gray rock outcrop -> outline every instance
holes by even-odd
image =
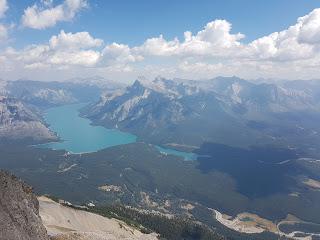
[[[16,177],[4,171],[0,170],[0,240],[49,240],[46,230],[42,223],[39,213],[39,203],[31,187]]]

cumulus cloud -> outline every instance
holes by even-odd
[[[151,38],[146,40],[143,45],[135,48],[134,49],[135,52],[140,53],[144,55],[165,56],[169,56],[174,55],[177,53],[177,49],[179,49],[180,44],[177,38],[171,41],[168,41],[164,39],[162,35],[158,36],[160,37]]]
[[[210,22],[200,31],[194,35],[189,31],[184,32],[184,41],[180,42],[177,38],[168,41],[164,39],[162,35],[156,38],[147,39],[143,45],[134,49],[136,52],[140,52],[144,54],[159,56],[201,56],[208,55],[212,56],[215,55],[220,56],[224,54],[231,49],[237,47],[241,45],[239,41],[245,36],[240,33],[232,34],[231,31],[232,24],[224,20],[217,20]]]
[[[48,64],[61,65],[67,66],[70,65],[93,66],[97,63],[100,57],[100,56],[99,52],[92,50],[83,50],[81,51],[72,51],[74,52],[66,51],[60,51],[54,52],[48,60]]]
[[[69,21],[73,19],[79,11],[88,6],[87,0],[66,0],[61,4],[52,7],[52,1],[48,0],[42,0],[40,6],[39,4],[35,4],[31,6],[24,10],[24,13],[22,17],[22,24],[23,26],[35,29],[43,29],[54,26],[59,22],[64,21]]]
[[[320,9],[315,9],[309,14],[303,17],[299,18],[297,23],[296,26],[298,29],[298,40],[300,43],[313,44],[320,44]]]
[[[32,45],[25,48],[19,51],[10,48],[6,51],[5,56],[15,62],[23,63],[26,68],[40,68],[57,66],[60,67],[66,67],[74,65],[91,67],[95,65],[100,60],[100,51],[91,48],[102,46],[102,40],[91,37],[89,33],[85,32],[71,33],[66,33],[62,30],[59,35],[50,37],[48,44]]]
[[[134,62],[143,60],[143,58],[141,55],[137,55],[132,52],[128,45],[113,43],[109,45],[108,45],[103,49],[102,54],[105,63],[108,65],[115,63],[116,64],[121,64],[132,63]]]
[[[46,44],[32,45],[21,50],[9,49],[0,56],[2,63],[12,63],[11,68],[2,64],[5,69],[13,69],[18,65],[25,69],[37,69],[52,68],[63,69],[78,66],[77,74],[81,74],[86,69],[92,69],[112,74],[116,73],[128,77],[130,72],[132,79],[138,75],[163,75],[167,77],[200,78],[206,78],[221,75],[236,75],[247,78],[320,78],[320,56],[320,9],[316,9],[299,19],[291,26],[281,31],[272,33],[248,43],[242,42],[245,35],[232,29],[232,24],[225,20],[215,20],[208,23],[197,32],[193,33],[189,31],[184,32],[184,39],[167,39],[162,35],[147,39],[140,45],[131,47],[125,44],[118,43],[104,44],[103,40],[92,37],[88,32],[67,33],[62,30],[58,35],[52,36]],[[54,9],[61,5],[52,7],[52,0],[43,0],[43,4],[49,9]],[[65,1],[62,5],[72,1],[75,5],[71,9],[77,9],[81,0]],[[1,36],[1,24],[0,26],[0,38]],[[2,35],[6,35],[5,29]]]
[[[316,9],[312,11],[312,12],[305,16],[298,18],[297,23],[285,30],[278,32],[273,33],[269,35],[258,39],[249,44],[248,48],[254,58],[274,60],[287,61],[309,59],[315,57],[318,53],[320,41],[320,9]]]
[[[50,40],[49,41],[50,47],[53,49],[86,49],[100,46],[103,44],[103,40],[94,38],[87,32],[69,33],[65,33],[62,29],[60,33],[60,34],[56,36],[52,36]]]
[[[260,65],[262,61],[297,61],[312,58],[319,54],[320,46],[320,9],[316,9],[307,15],[299,18],[296,24],[282,31],[271,33],[271,34],[255,40],[248,44],[240,43],[245,36],[241,33],[232,33],[232,24],[225,20],[217,20],[210,22],[200,31],[193,35],[189,30],[184,33],[184,40],[180,41],[176,38],[172,40],[166,40],[161,34],[159,37],[147,39],[141,46],[133,48],[134,51],[143,55],[175,57],[194,58],[204,57],[214,59],[230,59],[232,60],[239,59],[247,61],[259,61]]]
[[[9,7],[8,8],[7,0],[0,0],[0,18],[3,18],[5,14]]]

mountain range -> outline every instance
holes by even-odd
[[[109,82],[103,78],[97,76],[86,79],[71,79],[65,82],[49,82],[25,80],[9,81],[0,80],[0,135],[1,141],[8,140],[28,140],[39,142],[50,141],[58,138],[50,131],[42,116],[44,111],[48,108],[68,104],[97,101],[103,92],[113,91],[123,85],[113,82]]]
[[[311,81],[291,81],[278,84],[254,83],[235,77],[219,77],[214,79],[201,81],[183,80],[171,80],[158,78],[153,81],[137,80],[130,86],[112,93],[108,93],[102,96],[98,102],[89,106],[82,111],[83,116],[90,118],[95,124],[111,127],[116,127],[135,134],[145,141],[160,144],[168,144],[198,146],[205,142],[212,142],[244,147],[263,144],[280,145],[296,149],[303,141],[304,147],[314,148],[318,146],[320,127],[318,123],[320,119],[320,82],[315,80]]]
[[[220,77],[202,81],[157,78],[153,81],[138,79],[131,85],[126,87],[113,81],[109,81],[96,76],[89,79],[75,79],[65,82],[45,82],[25,80],[1,82],[1,136],[9,138],[26,138],[31,137],[35,139],[52,140],[52,134],[41,117],[41,112],[50,107],[81,102],[92,103],[81,111],[82,116],[89,118],[94,124],[101,125],[111,128],[117,128],[135,134],[143,141],[163,145],[170,145],[191,149],[201,146],[204,142],[214,142],[239,147],[246,147],[254,145],[275,145],[298,149],[312,155],[318,155],[316,151],[320,141],[320,127],[318,123],[320,119],[320,84],[318,80],[281,82],[278,84],[256,83],[235,77]]]

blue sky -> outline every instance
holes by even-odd
[[[150,79],[159,75],[170,78],[177,77],[195,79],[211,78],[219,75],[228,76],[235,75],[245,78],[301,79],[320,78],[320,0],[227,0],[223,1],[209,0],[170,0],[41,0],[0,0],[0,78],[12,79],[23,78],[53,80],[83,76],[102,75],[103,77],[124,80],[131,80],[142,75]]]
[[[260,0],[226,0],[222,1],[212,0],[164,0],[160,1],[152,0],[93,0],[89,2],[89,8],[81,12],[75,19],[70,22],[60,22],[55,27],[41,31],[24,28],[20,28],[14,35],[16,41],[14,44],[18,46],[45,41],[62,29],[73,32],[88,31],[96,37],[104,39],[107,42],[120,42],[132,45],[141,44],[147,38],[162,34],[169,39],[176,37],[182,38],[184,31],[188,30],[195,32],[202,28],[206,23],[215,19],[225,19],[232,23],[234,32],[243,32],[246,36],[245,41],[250,41],[273,32],[281,30],[286,28],[296,21],[298,17],[305,15],[315,8],[320,6],[320,0],[270,0],[266,1]],[[34,4],[37,1],[31,0],[13,0],[8,2],[10,7],[6,21],[17,23],[19,22],[25,8]],[[58,3],[62,1],[54,1]]]

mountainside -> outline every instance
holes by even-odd
[[[23,182],[12,175],[0,170],[0,239],[11,240],[15,240],[19,239],[24,240],[49,240],[45,227],[42,224],[39,214],[39,204],[36,197],[32,192],[32,188],[27,185]]]
[[[18,140],[29,139],[34,141],[38,141],[51,140],[56,139],[55,135],[42,123],[41,118],[31,109],[21,102],[15,99],[10,97],[0,96],[0,140]]]
[[[129,240],[154,240],[158,239],[156,234],[145,234],[121,221],[113,218],[108,218],[86,211],[65,206],[62,205],[46,197],[38,197],[40,205],[40,215],[45,225],[52,240],[111,240],[116,239]]]
[[[36,197],[31,187],[15,176],[0,170],[0,239],[7,240],[98,240],[138,240],[175,239],[198,239],[221,240],[226,238],[205,226],[196,222],[181,218],[168,217],[161,213],[144,210],[121,205],[101,205],[97,207],[93,204],[87,206],[73,205],[69,202],[59,199],[59,203],[45,196]]]
[[[0,239],[7,240],[72,240],[107,240],[120,239],[153,240],[158,239],[156,234],[145,234],[121,221],[113,218],[108,218],[92,213],[85,211],[64,206],[46,197],[39,197],[39,201],[33,192],[32,188],[16,177],[6,172],[0,170]]]
[[[210,139],[210,132],[217,130],[217,125],[210,120],[217,117],[229,124],[229,129],[237,124],[231,116],[225,114],[218,100],[213,94],[207,93],[196,87],[186,85],[182,83],[178,84],[172,81],[162,80],[158,80],[148,84],[137,81],[131,86],[122,91],[102,97],[99,103],[93,105],[86,115],[96,123],[108,126],[117,126],[121,129],[132,132],[150,142],[174,142],[199,145],[203,139]]]
[[[20,140],[45,141],[57,139],[56,137],[43,122],[41,116],[43,111],[50,107],[83,102],[92,102],[98,99],[102,92],[117,88],[121,85],[112,82],[108,84],[107,80],[98,77],[93,78],[73,79],[73,82],[46,82],[26,80],[8,81],[0,80],[0,137],[1,141],[8,140]]]
[[[83,115],[91,119],[94,123],[110,127],[116,126],[126,131],[134,133],[144,140],[164,144],[172,143],[192,145],[200,145],[205,142],[215,142],[240,146],[247,146],[255,144],[272,144],[297,145],[300,137],[304,137],[307,144],[315,144],[319,138],[320,127],[317,123],[320,119],[320,81],[289,82],[280,85],[260,83],[256,84],[235,77],[227,78],[220,77],[212,80],[198,81],[170,80],[158,78],[152,82],[136,81],[133,85],[114,93],[103,95],[98,103],[92,105],[88,108],[83,110]]]
[[[235,77],[220,77],[210,80],[197,82],[193,81],[192,84],[198,84],[202,89],[215,92],[216,94],[221,95],[229,100],[234,104],[238,104],[246,108],[244,112],[249,112],[255,109],[257,111],[283,112],[305,110],[310,109],[319,110],[319,105],[320,81],[289,81],[283,84],[278,84],[280,85],[263,83],[257,84]]]

